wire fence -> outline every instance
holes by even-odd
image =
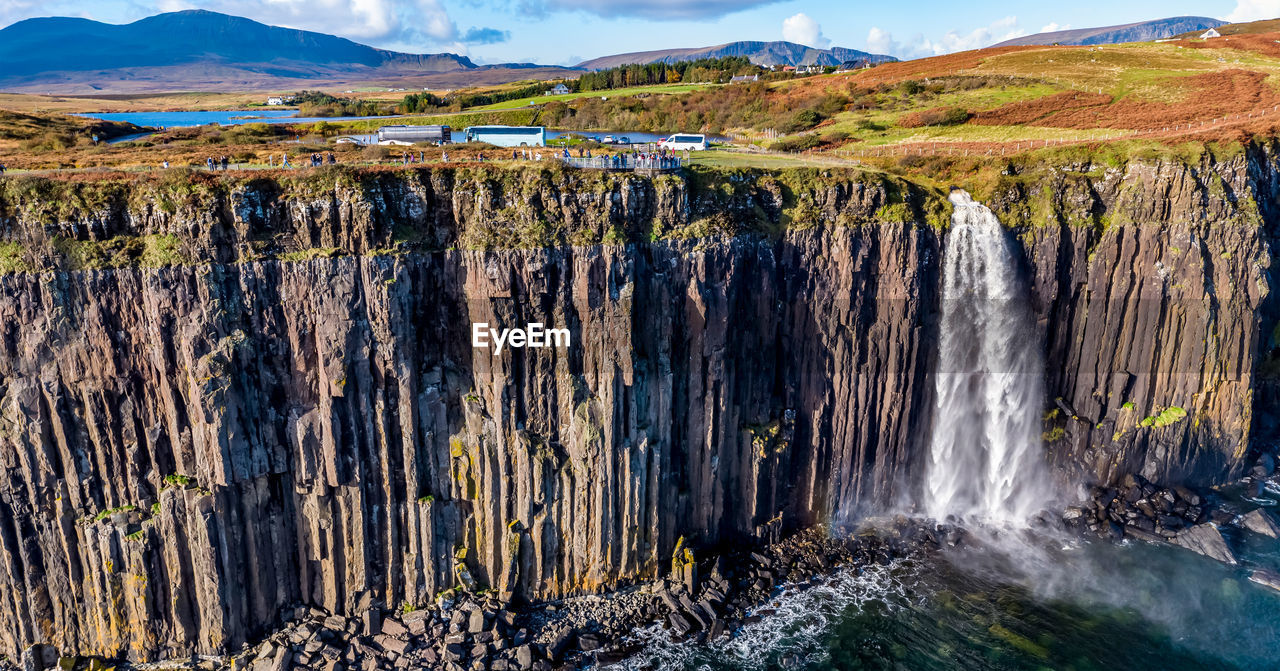
[[[574,168],[619,171],[665,172],[679,170],[684,164],[684,160],[678,156],[634,155],[629,154],[616,154],[590,157],[558,157],[566,166]]]

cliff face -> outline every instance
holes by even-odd
[[[342,613],[428,602],[441,590],[467,581],[529,599],[553,598],[661,574],[680,536],[702,547],[769,537],[828,517],[911,500],[927,439],[941,235],[937,193],[861,174],[740,175],[651,180],[542,173],[517,180],[495,173],[441,170],[376,176],[315,187],[265,180],[209,188],[173,205],[143,188],[67,193],[33,202],[11,188],[0,212],[15,264],[39,271],[0,276],[0,650],[12,655],[34,640],[81,652],[146,659],[228,651],[272,628],[283,607],[299,602]],[[1169,481],[1222,481],[1244,467],[1266,304],[1267,233],[1263,200],[1270,152],[1232,162],[1132,164],[1118,173],[1059,172],[1049,180],[1009,180],[992,204],[1007,224],[1020,224],[1033,300],[1044,327],[1050,391],[1066,410],[1046,421],[1048,444],[1065,472],[1096,479],[1133,469]],[[484,350],[470,344],[473,321],[501,328],[536,322],[570,330],[569,348]],[[1179,420],[1142,421],[1176,405],[1188,414]],[[188,263],[146,269],[156,259]]]
[[[1274,148],[1265,147],[1221,160],[1134,162],[1117,169],[1077,164],[1027,186],[1013,186],[995,199],[1004,221],[1030,223],[1021,236],[1029,260],[1033,298],[1045,332],[1048,390],[1059,415],[1046,422],[1050,448],[1063,466],[1104,483],[1127,473],[1139,473],[1158,482],[1208,486],[1244,474],[1255,418],[1254,389],[1271,376],[1261,364],[1276,344],[1269,342],[1275,299],[1269,296],[1273,209],[1276,199]],[[1041,203],[1040,213],[1027,203]]]

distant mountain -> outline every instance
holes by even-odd
[[[1090,45],[1148,41],[1167,38],[1183,33],[1194,31],[1202,31],[1223,25],[1227,22],[1207,17],[1191,17],[1183,16],[1112,26],[1049,32],[1008,40],[992,46],[1041,45]]]
[[[73,93],[155,90],[251,90],[298,87],[317,81],[360,82],[415,77],[457,79],[456,74],[475,72],[485,82],[520,79],[530,75],[522,66],[506,76],[503,66],[478,67],[466,57],[453,54],[409,54],[374,48],[342,38],[320,33],[271,26],[238,17],[196,9],[156,15],[120,26],[79,18],[36,18],[17,22],[0,31],[0,90]]]
[[[671,63],[708,58],[746,56],[754,63],[764,66],[783,65],[810,65],[837,66],[849,61],[857,61],[875,63],[897,61],[894,57],[838,47],[820,49],[785,41],[764,42],[758,41],[741,41],[709,47],[672,49],[627,53],[597,58],[580,63],[577,67],[590,70],[598,70],[630,64]]]
[[[1241,23],[1229,23],[1215,27],[1221,36],[1246,35],[1280,32],[1280,18]],[[1205,31],[1201,30],[1193,30],[1176,36],[1178,38],[1196,38]]]

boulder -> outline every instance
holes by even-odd
[[[578,641],[579,646],[582,651],[587,652],[595,651],[604,645],[599,634],[593,633],[584,633],[579,636]]]
[[[293,652],[287,647],[280,647],[271,663],[270,671],[288,671],[292,665],[292,660]]]
[[[683,637],[688,635],[692,631],[693,627],[689,620],[680,612],[674,611],[668,614],[668,619],[672,627],[679,636]]]
[[[1280,592],[1280,573],[1266,569],[1256,569],[1250,575],[1250,580],[1256,583]]]
[[[529,645],[523,645],[515,650],[514,660],[517,667],[523,671],[527,671],[533,667],[534,658],[532,650]]]
[[[386,652],[393,652],[397,654],[403,654],[408,647],[407,641],[392,637],[384,633],[374,638],[375,643]]]
[[[486,620],[484,611],[479,608],[472,608],[468,621],[468,632],[474,634],[485,630]]]
[[[382,622],[380,633],[395,637],[405,637],[408,633],[408,629],[402,623],[391,617],[387,617]]]
[[[576,637],[577,632],[571,628],[564,628],[557,632],[547,647],[547,655],[554,661],[559,661],[572,642]]]
[[[451,643],[446,646],[444,652],[444,659],[449,662],[460,662],[466,658],[466,651],[462,645],[458,643]]]
[[[1211,523],[1205,523],[1190,528],[1179,533],[1172,539],[1175,544],[1230,565],[1235,565],[1237,561],[1233,552],[1217,526]]]
[[[1272,538],[1280,538],[1280,525],[1271,513],[1262,509],[1256,509],[1238,518],[1237,525],[1242,528]]]

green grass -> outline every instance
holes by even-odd
[[[168,486],[185,488],[194,485],[196,481],[190,476],[179,474],[171,474],[164,477],[164,484]]]
[[[26,272],[30,270],[23,256],[23,249],[20,244],[13,242],[4,242],[0,244],[0,274],[9,274],[13,273]]]
[[[1186,417],[1187,413],[1183,408],[1175,406],[1170,406],[1156,415],[1144,418],[1140,424],[1143,427],[1149,427],[1162,428],[1171,425],[1180,421]]]
[[[373,133],[380,127],[390,125],[446,125],[457,131],[470,126],[483,125],[531,125],[536,117],[536,110],[527,108],[523,109],[487,112],[475,111],[399,117],[385,117],[374,119],[339,122],[328,121],[316,123],[327,123],[336,135]]]
[[[189,260],[185,257],[181,251],[182,242],[176,235],[149,235],[143,237],[143,250],[139,262],[139,266],[154,268],[183,265],[189,264]]]
[[[91,519],[94,523],[99,522],[117,513],[131,511],[136,509],[136,506],[129,504],[105,510],[100,512]]]
[[[145,267],[154,268],[187,264],[191,262],[181,251],[181,240],[175,235],[150,234],[141,236],[119,236],[102,241],[80,240],[65,238],[55,238],[52,243],[53,248],[67,261],[71,269],[76,270],[130,267]]]
[[[311,248],[290,252],[280,255],[279,260],[286,262],[292,262],[305,261],[323,258],[332,258],[343,255],[343,250],[339,248]]]
[[[848,161],[828,156],[814,155],[795,155],[754,153],[720,150],[709,150],[691,153],[692,165],[715,168],[750,168],[777,169],[799,167],[852,167]]]
[[[976,111],[993,109],[1006,104],[1036,99],[1056,93],[1063,89],[1049,84],[991,87],[904,99],[894,94],[881,94],[878,98],[883,109],[843,112],[835,116],[832,123],[818,128],[821,133],[836,131],[847,133],[854,141],[845,149],[855,149],[903,143],[955,141],[960,142],[1010,142],[1040,140],[1061,140],[1074,141],[1091,139],[1107,132],[1027,126],[993,126],[970,124],[905,128],[897,125],[904,116],[922,110],[944,107]]]
[[[598,97],[618,97],[633,96],[639,94],[682,94],[712,88],[721,85],[715,84],[666,84],[598,91],[576,92],[562,95],[534,96],[506,101],[467,109],[470,111],[484,111],[511,110],[554,101],[567,101],[581,98]]]

